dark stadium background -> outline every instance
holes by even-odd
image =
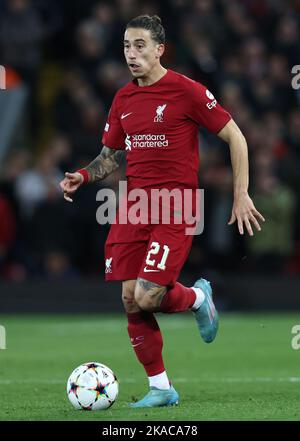
[[[0,0],[0,64],[6,67],[7,90],[0,93],[0,312],[29,312],[122,311],[119,283],[105,284],[103,250],[109,227],[96,224],[96,192],[101,186],[93,185],[80,189],[72,205],[64,201],[58,184],[65,171],[72,171],[87,164],[100,152],[102,133],[113,96],[130,78],[123,58],[122,43],[125,24],[134,16],[144,13],[161,15],[167,34],[167,49],[161,63],[205,84],[232,115],[247,139],[250,159],[250,193],[257,208],[266,219],[263,229],[252,238],[238,236],[236,225],[228,227],[232,204],[232,179],[229,148],[215,136],[201,130],[199,185],[205,189],[205,229],[202,235],[195,237],[193,247],[180,280],[191,284],[199,275],[206,276],[214,282],[217,304],[221,310],[300,309],[300,224],[299,220],[300,174],[300,92],[292,87],[292,68],[300,63],[300,0],[264,0],[217,1],[199,0],[136,1],[132,0],[101,1],[87,0]],[[100,184],[118,190],[118,179],[124,178],[124,167]]]

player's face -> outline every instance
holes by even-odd
[[[135,78],[139,78],[146,77],[155,67],[159,65],[161,55],[163,54],[164,49],[164,45],[158,43],[152,39],[150,31],[140,28],[128,28],[125,33],[124,38],[124,53],[128,67]]]

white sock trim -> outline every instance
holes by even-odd
[[[152,387],[157,387],[155,388],[166,390],[170,388],[170,384],[168,379],[166,371],[165,371],[160,374],[154,376],[150,376],[148,377],[149,381],[149,386]]]
[[[192,287],[196,295],[196,299],[191,309],[192,311],[196,310],[201,306],[205,299],[205,297],[204,292],[200,289],[202,288],[196,288]]]

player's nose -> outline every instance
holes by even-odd
[[[136,55],[135,50],[134,48],[130,48],[128,51],[127,55],[129,60],[134,61],[136,59]]]

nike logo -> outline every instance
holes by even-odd
[[[159,270],[155,270],[149,269],[146,267],[145,266],[143,271],[146,272],[159,272]]]
[[[136,347],[142,344],[144,340],[144,336],[139,336],[137,337],[131,338],[132,347]],[[133,343],[137,342],[135,341],[139,341],[138,343],[134,344]]]
[[[132,347],[136,347],[142,344],[142,342],[134,345],[132,345]]]
[[[123,114],[121,115],[121,119],[123,119],[132,114],[134,112],[129,112],[131,113]]]

